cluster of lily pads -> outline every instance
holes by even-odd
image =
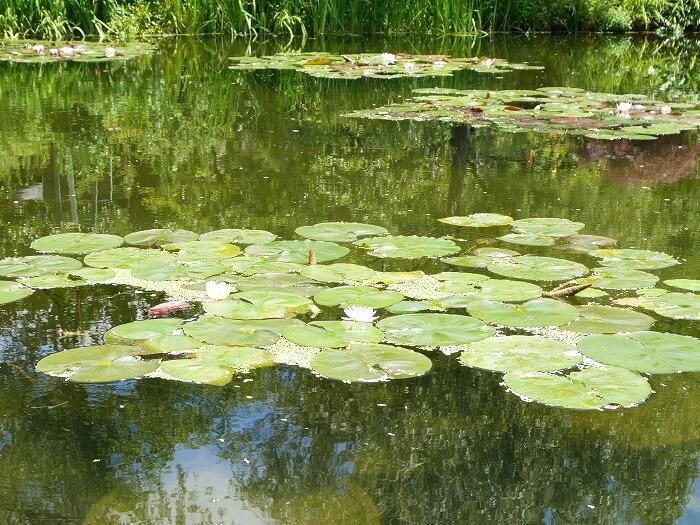
[[[9,61],[31,63],[37,63],[61,61],[86,62],[98,62],[129,59],[151,53],[155,49],[152,45],[145,43],[111,43],[84,41],[70,42],[11,39],[9,40],[0,40],[0,61]]]
[[[224,386],[238,373],[283,362],[304,365],[320,376],[352,383],[411,378],[426,374],[433,364],[425,353],[440,347],[447,354],[458,350],[462,365],[503,373],[503,385],[521,398],[555,406],[580,409],[611,408],[641,404],[652,392],[645,375],[700,371],[700,339],[650,330],[656,319],[629,307],[639,307],[673,319],[700,320],[700,279],[670,279],[664,283],[677,292],[657,286],[659,278],[649,271],[680,264],[672,256],[652,250],[617,248],[613,239],[579,233],[584,224],[557,218],[516,219],[495,213],[479,213],[468,216],[443,218],[439,221],[457,228],[511,229],[497,238],[510,243],[514,236],[525,236],[525,245],[547,246],[601,264],[593,269],[567,258],[530,255],[492,246],[463,250],[454,234],[441,237],[391,235],[384,227],[361,223],[330,222],[297,228],[298,240],[279,240],[275,234],[263,230],[223,229],[200,235],[192,231],[159,229],[136,232],[123,236],[89,233],[64,233],[38,238],[30,246],[42,254],[0,260],[0,277],[0,296],[1,303],[22,299],[36,290],[104,282],[149,287],[167,283],[201,302],[204,313],[194,320],[167,318],[138,320],[112,328],[104,334],[104,345],[68,349],[42,358],[36,370],[73,381],[95,383],[142,377],[153,377]],[[427,275],[421,271],[381,271],[363,265],[338,262],[355,249],[377,258],[436,259],[459,270]],[[283,352],[296,352],[304,358],[292,361]],[[611,299],[615,306],[598,302]]]
[[[700,104],[696,102],[676,102],[666,103],[638,94],[615,94],[588,92],[582,89],[570,87],[543,87],[533,90],[462,90],[442,88],[415,89],[416,96],[410,100],[382,107],[355,111],[346,116],[358,118],[419,121],[434,120],[474,126],[494,125],[503,131],[512,132],[534,131],[548,133],[562,133],[606,140],[626,139],[633,140],[653,140],[659,136],[679,133],[685,130],[697,130],[700,125]]]
[[[315,77],[330,78],[353,79],[366,77],[387,79],[404,77],[449,76],[455,71],[469,70],[481,73],[502,73],[514,70],[544,69],[543,67],[524,63],[511,63],[503,59],[493,58],[453,58],[446,55],[414,55],[406,53],[358,54],[334,54],[323,52],[307,52],[305,53],[278,53],[274,55],[261,57],[249,56],[231,57],[232,62],[231,69],[240,70],[248,70],[271,69],[300,71]]]

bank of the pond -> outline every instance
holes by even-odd
[[[210,33],[243,34],[306,34],[310,35],[368,33],[397,34],[475,34],[483,32],[566,31],[624,32],[656,30],[676,34],[700,29],[700,0],[395,0],[362,2],[341,0],[259,2],[254,0],[49,0],[0,0],[0,30],[4,36],[18,36],[48,38],[64,38],[70,35],[109,35],[122,38],[131,38],[156,34],[201,34]]]

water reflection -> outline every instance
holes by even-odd
[[[662,278],[700,275],[700,195],[697,135],[684,134],[649,143],[609,143],[422,123],[362,122],[340,117],[347,110],[398,101],[416,87],[527,87],[567,84],[599,90],[678,95],[697,91],[692,40],[667,43],[650,38],[519,38],[475,41],[455,39],[443,43],[347,40],[308,43],[331,51],[385,49],[496,56],[542,63],[548,69],[489,78],[466,72],[451,78],[382,82],[317,80],[287,72],[228,72],[227,56],[244,52],[247,43],[186,40],[164,44],[162,54],[118,65],[58,64],[30,68],[0,63],[0,218],[5,228],[0,244],[1,254],[27,253],[30,240],[51,230],[80,228],[119,233],[160,225],[205,231],[227,226],[264,228],[289,237],[300,224],[332,219],[377,222],[398,233],[449,234],[434,218],[485,210],[524,216],[561,216],[585,222],[590,232],[619,238],[623,244],[662,250],[686,260],[683,265],[658,272]],[[586,415],[525,404],[503,390],[496,375],[459,367],[453,358],[433,354],[435,372],[415,380],[375,385],[337,385],[290,366],[258,371],[221,390],[152,380],[89,388],[34,374],[32,365],[42,356],[69,346],[95,343],[108,327],[142,317],[163,296],[122,288],[105,286],[37,294],[0,310],[0,464],[7,475],[0,482],[0,520],[5,523],[433,523],[691,523],[697,516],[699,377],[689,374],[651,379],[657,394],[638,409]],[[657,330],[699,335],[693,324],[658,321]]]

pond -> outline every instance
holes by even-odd
[[[614,238],[623,246],[666,252],[683,264],[653,270],[662,280],[700,277],[700,144],[697,132],[677,133],[646,141],[606,140],[538,132],[511,133],[491,126],[475,128],[442,122],[366,120],[345,117],[352,111],[403,102],[418,88],[513,90],[565,85],[606,93],[636,93],[669,101],[693,99],[698,94],[698,39],[663,40],[650,36],[502,37],[432,40],[344,38],[308,41],[304,49],[346,53],[397,51],[472,57],[496,57],[545,68],[491,73],[463,69],[448,77],[323,79],[288,70],[230,70],[230,56],[298,50],[300,43],[185,39],[162,41],[155,53],[127,61],[42,64],[0,63],[0,257],[32,255],[31,241],[49,234],[81,230],[120,235],[151,228],[186,229],[201,233],[224,228],[263,229],[292,240],[298,227],[326,221],[351,221],[378,225],[397,235],[455,236],[461,247],[496,246],[534,255],[561,256],[555,247],[498,243],[489,229],[460,228],[437,220],[487,211],[522,218],[557,217],[586,224],[583,232]],[[503,387],[501,374],[461,365],[456,356],[428,350],[433,370],[417,378],[373,383],[348,383],[321,378],[304,368],[282,364],[239,375],[224,387],[151,379],[88,386],[41,374],[34,369],[38,360],[60,350],[102,343],[103,334],[112,327],[147,317],[148,309],[167,299],[165,293],[111,284],[52,289],[0,306],[0,500],[2,523],[345,523],[698,523],[700,519],[700,373],[651,375],[652,396],[639,407],[580,411],[524,402]],[[382,271],[472,271],[439,261],[372,258],[355,250],[344,260]],[[645,311],[657,320],[652,330],[699,337],[698,321],[670,319]]]

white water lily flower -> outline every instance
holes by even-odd
[[[37,44],[35,45],[27,47],[38,54],[43,55],[45,50],[44,46],[40,44]]]
[[[395,55],[391,53],[381,53],[380,57],[382,64],[386,66],[395,64],[397,59]]]
[[[495,62],[495,59],[491,58],[484,60],[483,65],[488,68],[489,68],[493,66]]]
[[[346,316],[342,317],[343,320],[350,321],[354,321],[366,323],[371,323],[378,318],[374,315],[376,310],[370,307],[355,306],[351,306],[343,310]]]
[[[59,52],[57,48],[51,48],[50,51],[50,55],[53,57],[57,57],[59,56]]]
[[[66,47],[62,47],[59,51],[60,56],[72,56],[75,52],[74,48],[68,46],[64,46]]]
[[[231,291],[231,287],[227,283],[214,281],[207,281],[205,286],[206,292],[209,298],[216,300],[221,300],[226,299],[230,295]]]
[[[617,104],[616,108],[618,112],[619,113],[624,114],[628,114],[629,112],[633,107],[632,103],[626,102],[621,102]]]
[[[105,55],[107,58],[111,58],[116,56],[116,50],[112,47],[106,47],[104,53],[105,51]]]
[[[663,106],[661,109],[661,114],[664,115],[668,115],[672,114],[672,108],[669,106]]]

